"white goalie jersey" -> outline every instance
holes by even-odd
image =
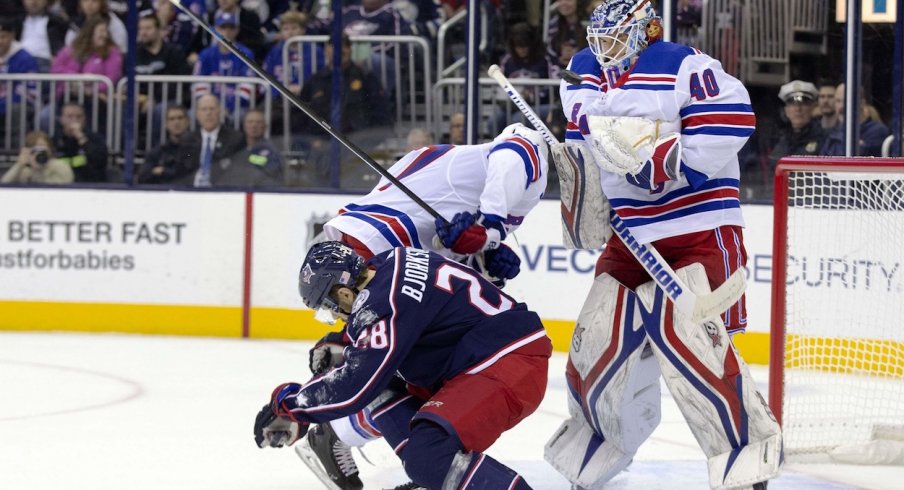
[[[564,113],[568,121],[566,140],[581,141],[589,134],[588,115],[639,117],[662,122],[680,132],[681,154],[681,175],[652,190],[637,184],[625,176],[601,170],[601,185],[613,208],[641,243],[648,243],[662,238],[715,228],[721,225],[743,225],[739,199],[739,170],[737,154],[755,129],[755,119],[747,91],[738,80],[725,73],[718,61],[694,48],[666,42],[655,42],[643,51],[634,64],[626,73],[619,73],[618,68],[609,68],[604,73],[590,49],[584,49],[573,57],[568,67],[581,77],[581,83],[574,85],[563,82],[560,89]]]
[[[480,145],[435,145],[410,152],[390,168],[389,172],[446,219],[451,220],[456,213],[465,211],[498,217],[508,233],[517,228],[529,211],[535,207],[545,190],[548,164],[544,154],[526,138],[515,135]],[[342,208],[340,214],[325,224],[324,231],[329,239],[340,239],[343,233],[353,237],[363,243],[371,252],[376,253],[400,246],[432,250],[451,257],[452,251],[434,248],[435,229],[434,218],[384,177],[370,193]]]

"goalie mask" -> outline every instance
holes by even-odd
[[[548,147],[546,142],[542,135],[539,131],[531,129],[520,123],[513,123],[503,129],[498,136],[494,139],[494,143],[500,143],[513,136],[519,136],[527,140],[537,147],[539,154],[548,161]]]
[[[350,247],[340,242],[334,241],[328,241],[315,244],[310,248],[300,270],[298,286],[300,294],[305,305],[315,310],[315,318],[326,323],[335,322],[335,313],[341,313],[337,302],[330,294],[335,286],[340,285],[353,289],[360,275],[365,267],[365,261]]]
[[[618,66],[623,71],[629,68],[633,57],[642,51],[651,43],[660,39],[662,34],[661,24],[649,0],[608,0],[595,8],[591,15],[590,24],[587,29],[587,38],[589,47],[603,68]]]

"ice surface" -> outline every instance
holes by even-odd
[[[309,342],[149,336],[134,335],[0,332],[0,490],[114,489],[147,490],[174,489],[318,489],[322,487],[291,449],[257,449],[252,432],[254,417],[279,382],[306,380]],[[614,479],[606,489],[707,489],[705,460],[673,401],[666,394],[662,424],[640,450],[631,468]],[[538,411],[504,436],[487,452],[519,471],[536,490],[567,490],[570,485],[542,460],[542,446],[565,416],[564,355],[555,354],[551,367],[551,380],[547,395]],[[837,465],[792,465],[769,485],[770,490],[793,489],[891,489],[904,487],[904,468]],[[397,459],[384,443],[377,441],[362,448],[372,465],[355,453],[367,489],[390,488],[407,480]],[[765,389],[766,369],[754,366],[753,374]]]

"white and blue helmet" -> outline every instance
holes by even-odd
[[[633,57],[647,47],[650,42],[657,40],[661,37],[661,25],[650,0],[607,0],[593,10],[587,30],[587,40],[591,50],[603,68],[618,66],[624,70],[629,67]]]

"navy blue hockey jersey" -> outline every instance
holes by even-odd
[[[412,385],[430,390],[436,390],[446,381],[462,373],[476,373],[491,365],[504,355],[532,342],[546,338],[544,327],[537,315],[490,283],[472,269],[432,252],[410,248],[397,248],[375,256],[369,263],[377,272],[357,297],[345,327],[352,344],[345,351],[345,363],[305,384],[297,395],[286,397],[284,404],[298,420],[321,423],[357,412],[378,396],[396,375]]]

